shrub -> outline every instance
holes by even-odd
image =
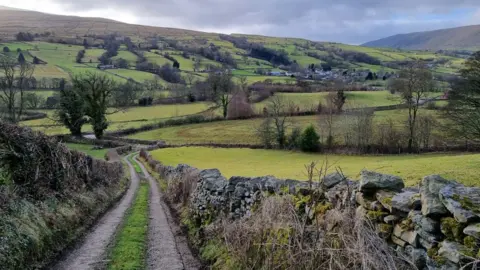
[[[254,115],[254,113],[251,104],[248,103],[245,95],[240,93],[236,93],[228,105],[227,110],[227,119],[245,119],[250,117]]]
[[[301,140],[301,136],[302,136],[300,128],[297,127],[293,129],[293,130],[288,138],[287,143],[289,149],[296,149],[300,148]]]
[[[301,137],[300,143],[300,147],[302,151],[309,152],[315,152],[319,150],[320,148],[319,136],[312,125],[311,125],[305,129]]]

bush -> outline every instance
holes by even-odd
[[[254,115],[254,113],[251,104],[248,103],[246,96],[242,93],[236,93],[230,102],[227,108],[227,119],[245,119],[249,118]]]
[[[320,138],[312,124],[310,126],[305,129],[301,137],[300,143],[300,147],[302,151],[309,152],[315,152],[319,150],[320,148],[320,144],[319,140]]]
[[[297,127],[293,129],[293,130],[288,138],[287,143],[288,148],[291,149],[299,149],[301,144],[301,138],[302,136],[300,128]]]

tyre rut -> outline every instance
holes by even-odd
[[[69,269],[81,270],[92,269],[102,269],[105,265],[105,258],[109,245],[113,240],[119,226],[123,221],[125,215],[132,203],[139,186],[139,178],[133,167],[125,157],[124,159],[129,167],[131,178],[130,185],[126,193],[117,205],[103,216],[86,236],[81,243],[62,259],[51,268],[57,270]]]
[[[163,195],[159,190],[157,182],[148,172],[142,163],[137,161],[150,185],[149,212],[150,217],[149,222],[148,242],[147,263],[147,269],[152,270],[175,270],[184,269],[189,270],[200,269],[201,265],[199,261],[193,256],[188,246],[187,238],[183,236],[179,227],[174,221],[167,206],[164,201]]]

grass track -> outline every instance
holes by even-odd
[[[147,183],[141,183],[140,187],[137,194],[134,202],[126,216],[123,227],[117,237],[115,245],[112,250],[109,262],[108,269],[113,270],[140,269],[145,269],[145,259],[147,248],[148,215],[148,207],[149,187]]]
[[[269,150],[235,149],[228,149],[197,147],[184,147],[180,148],[173,148],[161,149],[151,152],[154,158],[166,165],[188,164],[201,169],[218,168],[225,177],[237,176],[258,176],[273,175],[280,178],[306,180],[304,165],[308,164],[313,161],[319,161],[319,165],[325,160],[326,156],[322,154],[311,154],[296,152]],[[352,179],[357,179],[361,170],[366,169],[400,176],[411,186],[416,184],[425,176],[433,174],[439,174],[450,179],[455,179],[469,185],[480,185],[478,178],[478,165],[480,161],[480,154],[467,154],[437,153],[435,154],[383,156],[368,155],[364,156],[329,155],[328,160],[332,173],[336,167],[340,167],[346,175]]]

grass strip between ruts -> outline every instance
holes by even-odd
[[[148,218],[148,208],[149,186],[146,182],[142,182],[138,191],[134,202],[127,214],[122,229],[117,235],[115,244],[110,254],[108,269],[112,269],[116,270],[121,269],[144,269],[147,246]]]

